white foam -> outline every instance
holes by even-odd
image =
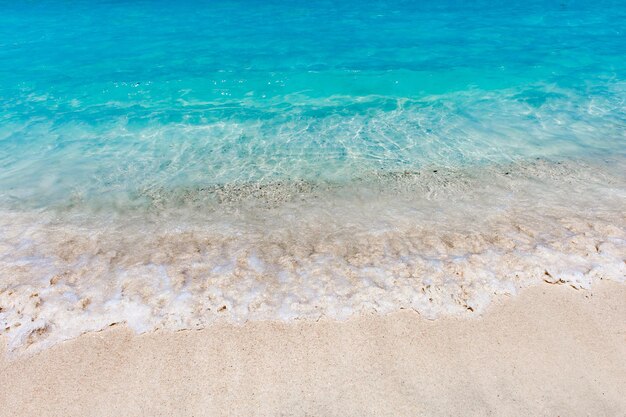
[[[449,314],[473,317],[482,313],[496,294],[515,294],[519,288],[546,282],[589,288],[596,279],[626,280],[626,183],[614,165],[532,163],[518,168],[484,167],[477,172],[384,176],[376,183],[305,193],[267,205],[258,195],[200,210],[172,204],[159,211],[100,212],[83,207],[79,210],[27,212],[3,211],[0,216],[0,326],[12,352],[30,352],[122,321],[139,333],[160,329],[198,329],[220,320],[240,324],[248,320],[343,319],[366,312],[386,313],[403,308],[412,309],[429,319]]]

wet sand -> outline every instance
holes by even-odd
[[[489,415],[508,416],[626,416],[626,285],[599,281],[590,291],[548,284],[528,288],[516,297],[500,297],[482,318],[426,320],[411,310],[383,316],[368,315],[342,322],[330,321],[282,323],[256,322],[241,326],[215,325],[200,331],[156,332],[138,336],[120,324],[98,333],[87,334],[33,355],[0,358],[0,416],[219,416],[283,415],[288,416],[482,416]]]

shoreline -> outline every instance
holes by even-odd
[[[431,322],[408,310],[383,316],[366,315],[343,321],[250,322],[242,326],[218,324],[196,331],[164,331],[136,335],[122,325],[97,333],[89,333],[29,356],[7,358],[6,345],[0,361],[0,416],[52,415],[431,415],[623,415],[626,408],[626,368],[623,359],[626,355],[626,285],[599,280],[590,290],[574,290],[568,286],[544,284],[524,289],[514,297],[499,296],[482,317],[461,319],[447,316]]]
[[[450,315],[479,315],[496,295],[515,294],[519,289],[549,281],[587,288],[600,278],[623,282],[626,277],[625,251],[626,221],[623,208],[626,197],[622,171],[572,163],[547,163],[536,161],[517,171],[506,171],[490,178],[491,169],[479,175],[448,175],[443,172],[399,175],[384,179],[377,193],[358,188],[351,194],[311,198],[270,207],[260,203],[268,196],[290,194],[279,187],[252,195],[255,205],[244,199],[236,213],[206,210],[190,215],[188,209],[136,213],[131,216],[111,216],[108,210],[93,216],[86,212],[56,213],[52,210],[13,212],[0,210],[0,275],[8,277],[0,286],[0,332],[8,335],[11,350],[37,350],[122,321],[139,334],[165,328],[169,330],[200,329],[221,321],[232,322],[329,318],[341,320],[369,312],[388,313],[401,308],[412,309],[429,318]]]

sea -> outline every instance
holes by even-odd
[[[626,282],[626,1],[530,0],[523,1],[281,0],[0,0],[0,329],[11,352],[33,352],[86,333],[122,323],[137,331],[199,329],[219,322],[241,324],[251,320],[345,320],[362,314],[384,314],[408,308],[428,320],[444,316],[473,317],[482,315],[495,298],[534,285],[562,285],[589,289],[598,279]]]

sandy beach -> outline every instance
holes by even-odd
[[[626,417],[626,2],[540,1],[526,2],[356,0],[300,2],[236,0],[206,1],[3,1],[0,18],[0,417],[306,416],[325,417],[547,416]]]
[[[531,416],[626,416],[626,285],[599,281],[591,290],[575,290],[567,286],[545,284],[524,290],[518,297],[500,297],[482,318],[425,320],[411,310],[383,316],[368,315],[341,322],[326,320],[292,323],[252,322],[242,326],[216,325],[200,331],[160,332],[137,335],[121,325],[102,332],[88,334],[30,356],[7,357],[4,353],[0,365],[0,416],[216,416],[220,415],[349,416],[381,415],[406,416]]]

